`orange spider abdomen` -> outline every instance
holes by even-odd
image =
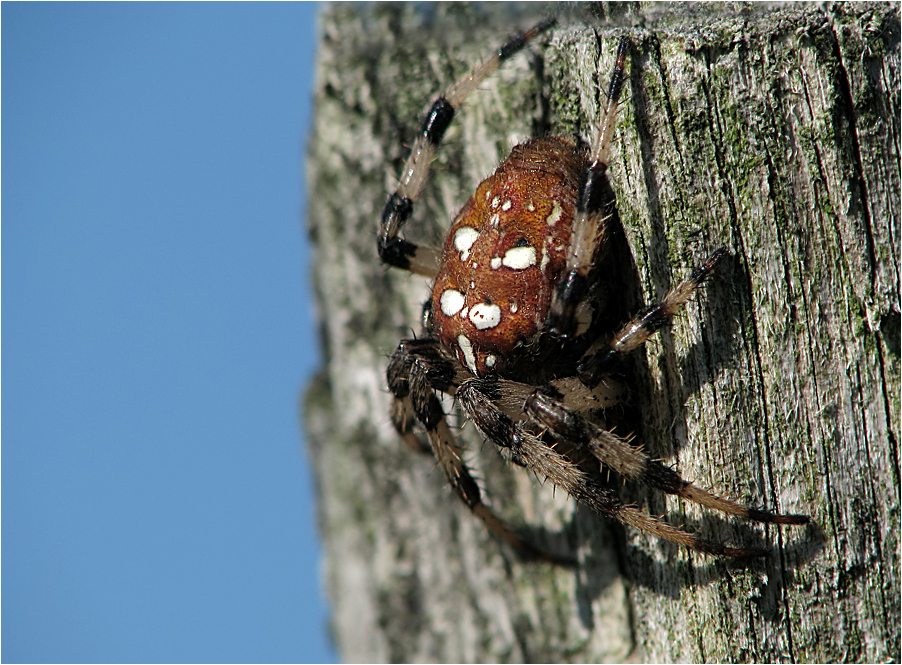
[[[546,319],[554,288],[564,270],[579,188],[579,180],[586,167],[586,157],[571,143],[560,136],[530,140],[517,146],[491,176],[482,182],[456,218],[444,243],[441,265],[433,286],[432,301],[434,331],[442,342],[455,350],[460,361],[478,376],[503,370],[505,356],[540,331]]]

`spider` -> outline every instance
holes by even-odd
[[[765,549],[733,547],[704,540],[622,501],[604,480],[602,469],[728,514],[764,523],[800,525],[810,521],[805,515],[783,515],[742,505],[701,489],[605,426],[604,410],[623,401],[625,390],[612,371],[619,359],[637,348],[675,316],[728,252],[722,248],[715,251],[662,299],[619,328],[605,313],[604,249],[616,202],[606,175],[630,39],[620,38],[601,119],[590,148],[560,136],[536,137],[516,146],[490,177],[483,181],[455,218],[441,249],[414,244],[400,235],[429,176],[430,164],[452,119],[467,97],[508,58],[556,23],[551,18],[512,38],[434,101],[413,146],[396,190],[388,199],[381,216],[378,250],[383,263],[431,278],[432,294],[424,309],[424,336],[402,340],[387,365],[387,382],[393,398],[392,421],[398,432],[413,446],[420,446],[413,429],[415,422],[423,427],[430,448],[455,493],[492,532],[527,556],[556,561],[562,559],[542,552],[508,526],[482,501],[480,489],[464,461],[462,448],[447,421],[438,393],[452,395],[479,430],[517,464],[525,466],[601,514],[673,542],[705,553],[733,557],[766,555]]]

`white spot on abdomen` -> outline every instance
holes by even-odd
[[[476,359],[469,339],[464,335],[459,335],[457,338],[458,345],[464,357],[465,363],[474,375],[477,373],[476,366]]]
[[[551,212],[545,220],[547,225],[552,226],[556,224],[560,219],[562,215],[562,209],[558,201],[553,201],[553,208]]]
[[[460,312],[464,305],[465,301],[465,296],[460,292],[454,289],[447,289],[440,295],[440,303],[441,311],[447,316],[453,316]]]
[[[482,330],[496,327],[500,323],[501,315],[501,308],[494,304],[480,303],[470,307],[469,319],[476,328]]]
[[[506,252],[502,260],[502,264],[507,267],[514,270],[522,270],[530,267],[536,264],[537,255],[535,247],[529,246],[523,247],[513,247]]]
[[[490,261],[490,266],[492,270],[497,269],[502,265],[502,261],[501,257],[493,257]]]
[[[455,232],[453,242],[455,249],[461,253],[461,260],[466,262],[469,257],[470,251],[479,236],[479,231],[473,227],[467,226],[462,226]]]

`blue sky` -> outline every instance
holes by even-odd
[[[32,662],[177,661],[333,661],[320,582],[311,475],[298,427],[298,394],[320,361],[310,291],[301,188],[304,137],[310,124],[316,6],[308,4],[2,3],[2,290],[3,376],[2,489],[2,660]]]

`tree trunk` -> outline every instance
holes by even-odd
[[[899,660],[900,350],[899,251],[899,10],[897,4],[799,5],[637,5],[616,2],[590,14],[565,9],[558,26],[509,62],[463,105],[438,154],[430,183],[416,207],[406,235],[437,246],[460,205],[516,142],[541,133],[590,136],[620,34],[633,41],[610,173],[640,304],[656,301],[711,251],[723,245],[733,254],[675,323],[637,352],[634,401],[641,414],[641,444],[698,484],[748,504],[813,516],[810,527],[766,527],[731,519],[629,484],[623,497],[713,540],[772,548],[766,560],[738,562],[700,555],[604,520],[500,457],[467,423],[462,433],[488,502],[512,524],[528,526],[545,545],[578,553],[577,570],[524,561],[490,535],[451,492],[431,457],[410,452],[391,427],[384,366],[399,340],[418,330],[426,281],[378,264],[376,227],[428,105],[447,85],[549,7],[442,5],[332,5],[323,11],[313,132],[307,169],[310,232],[315,248],[315,278],[327,365],[305,396],[307,439],[317,476],[325,581],[333,607],[332,629],[339,651],[348,661],[871,661]]]

